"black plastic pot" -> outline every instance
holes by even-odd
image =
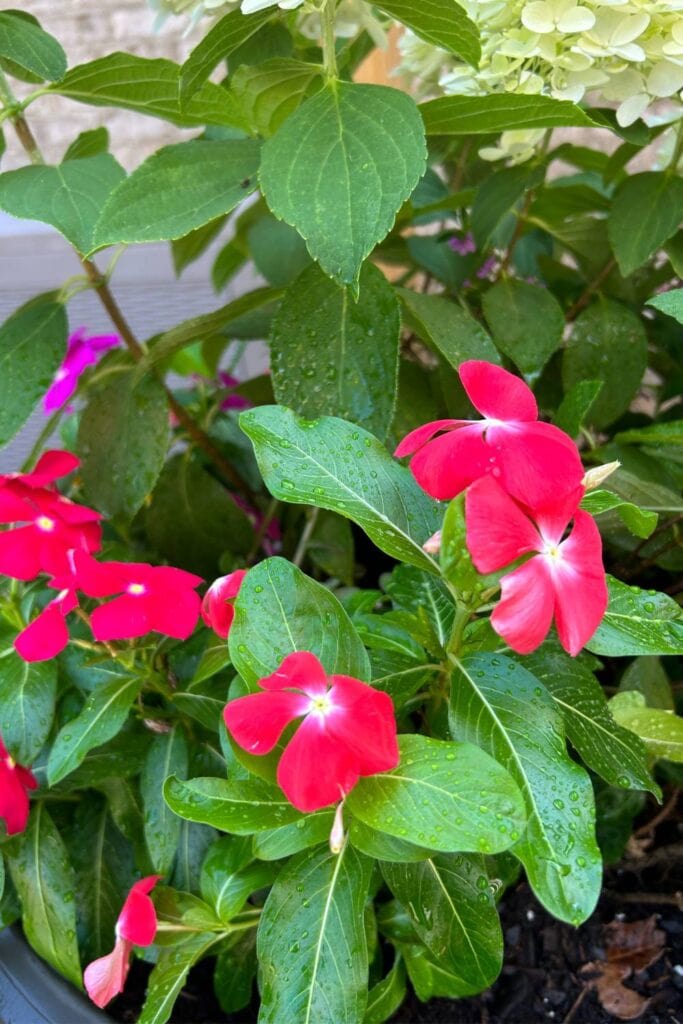
[[[0,1024],[111,1024],[111,1018],[96,1009],[85,997],[41,960],[26,942],[19,928],[12,927],[0,932]]]

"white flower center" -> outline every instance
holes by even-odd
[[[35,524],[38,529],[44,532],[52,532],[56,526],[55,520],[48,516],[44,515],[40,515],[35,519]]]
[[[143,584],[139,583],[130,583],[127,588],[127,593],[133,596],[140,596],[146,593],[146,588]]]

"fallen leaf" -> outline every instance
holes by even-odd
[[[595,961],[585,965],[581,970],[581,975],[590,975],[585,979],[588,986],[596,989],[598,998],[604,1010],[613,1016],[625,1021],[635,1020],[642,1015],[649,1006],[650,1000],[632,989],[625,987],[621,982],[631,974],[631,968],[619,964],[600,961]]]
[[[607,960],[611,963],[624,965],[636,973],[649,967],[663,954],[666,938],[665,933],[656,927],[657,915],[651,915],[649,918],[633,922],[613,921],[605,926],[605,943]]]

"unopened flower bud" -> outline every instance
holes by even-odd
[[[429,554],[437,555],[440,553],[442,537],[442,532],[439,530],[430,537],[422,546],[424,551]]]
[[[594,489],[598,487],[616,470],[620,467],[621,463],[617,460],[609,463],[594,467],[587,471],[583,478],[582,483],[586,490]]]
[[[329,839],[329,845],[331,853],[337,856],[341,851],[345,840],[343,817],[343,799],[338,805],[336,809],[332,828]]]

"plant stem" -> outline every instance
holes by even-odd
[[[294,565],[300,568],[306,553],[307,548],[317,523],[319,512],[319,508],[309,508],[307,511],[307,521],[300,537],[295,554],[292,560]]]
[[[320,12],[321,18],[323,59],[326,76],[330,79],[336,79],[338,74],[336,54],[335,27],[335,18],[336,0],[325,0]]]
[[[30,452],[20,469],[20,472],[25,473],[34,465],[42,451],[45,443],[50,437],[56,428],[62,414],[62,409],[60,408],[53,413],[46,422]]]
[[[612,257],[608,262],[590,283],[586,287],[584,291],[567,312],[565,318],[568,323],[576,319],[578,315],[588,304],[594,292],[598,290],[602,284],[616,267],[616,260]]]
[[[465,628],[470,619],[471,615],[470,610],[461,605],[457,605],[455,617],[450,637],[447,646],[447,654],[457,658],[460,651]]]

